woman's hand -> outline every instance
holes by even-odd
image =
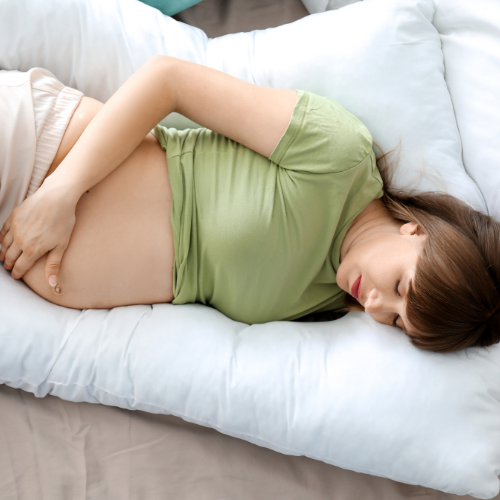
[[[34,264],[40,258],[48,252],[45,268],[45,279],[52,286],[56,286],[62,257],[68,245],[76,221],[75,212],[78,199],[62,187],[44,182],[38,190],[15,208],[4,224],[0,233],[0,241],[1,245],[0,260],[4,262],[4,268],[12,271],[11,275],[15,279],[21,278]]]

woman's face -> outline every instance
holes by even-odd
[[[406,317],[406,300],[409,284],[415,274],[416,264],[424,243],[427,237],[416,223],[407,223],[391,231],[376,229],[361,235],[353,242],[341,263],[337,273],[337,282],[340,288],[354,297],[376,321],[401,328],[406,331],[412,330]]]

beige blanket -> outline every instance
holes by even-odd
[[[423,498],[430,500],[469,500],[473,497],[447,494],[419,486],[406,485],[387,479],[349,471],[304,457],[287,456],[222,434],[214,430],[185,422],[179,418],[86,403],[73,403],[51,396],[39,399],[30,393],[2,385],[0,389],[0,500],[328,500],[395,500]],[[204,29],[210,37],[236,32],[273,27],[292,22],[309,14],[300,0],[205,0],[174,17],[179,20]]]

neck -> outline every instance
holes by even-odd
[[[401,223],[395,220],[380,199],[375,199],[367,205],[363,211],[355,218],[344,239],[340,251],[340,263],[344,259],[350,249],[363,239],[370,236],[374,232],[378,232],[386,230],[390,231],[399,230]]]

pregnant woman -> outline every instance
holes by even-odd
[[[0,259],[15,279],[21,278],[37,293],[53,303],[72,308],[106,308],[134,304],[198,302],[212,306],[234,320],[250,323],[296,319],[316,311],[362,309],[378,321],[401,328],[416,347],[444,353],[475,345],[486,346],[500,341],[499,251],[500,225],[454,198],[440,194],[396,193],[390,189],[389,174],[378,169],[370,134],[364,125],[335,101],[309,92],[256,86],[207,67],[166,56],[155,56],[136,72],[104,105],[58,83],[51,73],[37,68],[28,72],[33,108],[46,120],[38,128],[34,167],[25,165],[24,189],[9,189],[10,154],[5,155],[0,196],[2,220]],[[205,127],[180,131],[155,125],[171,112],[178,112]],[[52,95],[55,99],[40,112],[37,101]],[[20,135],[9,137],[10,144],[24,140]],[[1,92],[16,88],[15,78]]]

